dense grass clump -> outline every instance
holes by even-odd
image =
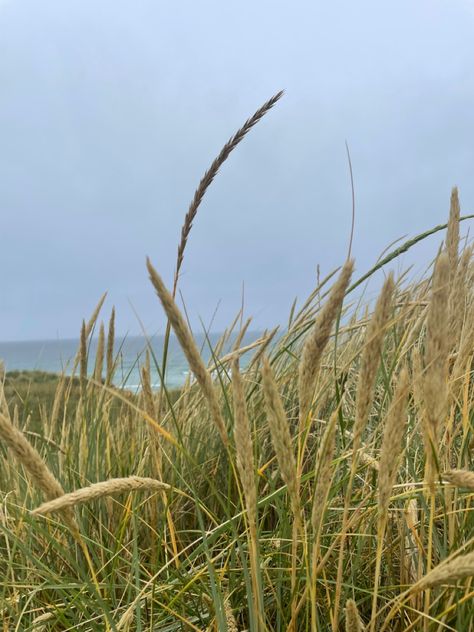
[[[369,273],[355,280],[352,260],[320,283],[299,311],[292,309],[287,328],[276,337],[274,330],[252,344],[253,357],[243,371],[239,366],[245,329],[240,313],[213,351],[206,367],[174,299],[187,238],[200,201],[220,165],[254,123],[253,118],[232,139],[195,196],[183,230],[173,288],[169,293],[150,260],[147,268],[170,325],[182,345],[195,378],[173,395],[166,390],[166,345],[163,359],[149,354],[141,370],[142,390],[134,397],[112,386],[114,367],[114,324],[100,328],[101,342],[93,371],[87,371],[89,341],[99,318],[99,309],[82,329],[76,378],[57,378],[53,397],[41,403],[33,433],[31,414],[22,410],[21,376],[11,376],[0,390],[0,613],[5,630],[199,630],[294,630],[473,630],[474,523],[471,508],[474,487],[473,440],[474,270],[471,247],[460,248],[458,191],[453,191],[447,237],[426,279],[411,283],[388,274],[375,305],[351,302],[356,286],[425,236],[416,237],[380,261]],[[151,362],[163,378],[162,389],[153,392],[150,382]],[[259,120],[274,103],[279,95],[257,112]],[[236,336],[233,352],[224,355],[222,349]]]

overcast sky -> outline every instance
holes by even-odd
[[[74,337],[104,291],[109,291],[104,316],[116,305],[120,333],[141,331],[134,309],[150,333],[163,330],[165,320],[145,271],[146,254],[170,286],[182,220],[201,176],[229,136],[270,96],[283,87],[286,96],[231,155],[200,207],[186,252],[180,286],[193,322],[208,321],[220,300],[214,330],[228,325],[239,307],[244,282],[246,309],[259,329],[285,321],[294,297],[304,298],[315,285],[317,263],[324,275],[343,261],[347,251],[351,211],[350,183],[344,141],[349,143],[354,168],[357,214],[354,250],[358,274],[365,272],[389,243],[403,235],[413,235],[446,220],[451,185],[459,185],[463,213],[474,212],[474,3],[466,0],[276,1],[40,0],[0,0],[0,340]],[[439,244],[439,236],[404,258],[403,265],[416,264],[420,270]]]

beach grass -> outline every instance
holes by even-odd
[[[112,386],[114,367],[114,322],[102,329],[102,354],[90,368],[87,346],[100,312],[83,325],[75,377],[40,378],[25,392],[21,375],[6,375],[0,394],[0,615],[4,630],[233,631],[474,630],[473,426],[474,272],[471,248],[460,240],[461,217],[457,193],[454,189],[447,224],[410,239],[362,273],[348,260],[318,285],[300,309],[292,308],[286,328],[266,333],[252,348],[253,356],[244,371],[238,367],[245,321],[240,313],[211,351],[211,362],[205,366],[174,298],[149,260],[150,291],[155,290],[194,374],[177,393],[165,388],[166,358],[148,353],[141,371],[142,389],[134,396]],[[445,238],[425,277],[417,280],[389,275],[398,256],[435,231]],[[379,301],[365,303],[355,290],[382,268],[387,277]],[[175,289],[191,226],[189,222],[178,252]],[[149,383],[152,366],[162,377],[162,388],[155,392]],[[33,431],[30,405],[32,394],[40,412]],[[258,120],[278,101],[279,95],[258,111]],[[230,339],[235,339],[232,353],[222,353]],[[196,211],[204,192],[192,202]]]

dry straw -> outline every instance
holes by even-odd
[[[345,628],[346,632],[364,632],[365,628],[360,617],[356,603],[353,599],[349,599],[346,603],[345,612]]]
[[[262,372],[264,396],[267,410],[269,426],[273,444],[283,480],[287,487],[292,509],[296,523],[300,522],[300,504],[295,457],[287,418],[268,359],[264,356],[263,361]]]
[[[164,310],[178,339],[192,371],[195,376],[208,403],[211,412],[211,416],[218,430],[223,443],[227,446],[228,442],[228,438],[227,433],[220,409],[218,401],[211,378],[203,362],[198,349],[191,333],[172,296],[165,286],[161,278],[152,265],[149,259],[147,259],[147,266],[151,281],[162,304]]]
[[[372,403],[383,340],[387,325],[391,312],[395,285],[392,273],[386,279],[379,297],[372,317],[367,329],[365,343],[362,354],[357,389],[355,418],[353,432],[353,450],[355,456],[360,447],[363,432],[368,419],[370,408]]]
[[[433,276],[433,285],[427,320],[425,360],[425,371],[423,385],[424,404],[426,413],[425,420],[425,434],[426,472],[425,476],[430,489],[433,493],[437,467],[440,436],[447,413],[447,370],[448,348],[448,312],[447,308],[449,292],[449,259],[447,254],[442,252],[437,259]]]
[[[305,341],[302,353],[299,372],[299,411],[300,429],[306,421],[310,410],[316,378],[320,367],[322,355],[327,344],[334,323],[340,311],[347,287],[350,281],[354,265],[353,260],[348,260],[343,267],[338,279],[331,290],[328,298]]]
[[[118,478],[93,484],[70,493],[65,494],[46,503],[45,503],[31,512],[36,515],[45,515],[49,513],[60,511],[84,503],[100,498],[120,493],[136,491],[156,491],[169,490],[170,486],[162,482],[155,479],[135,476],[131,476],[126,478]]]
[[[453,485],[460,488],[464,488],[470,490],[474,490],[474,472],[466,470],[449,470],[443,473],[442,478],[444,479]]]

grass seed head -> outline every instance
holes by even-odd
[[[322,356],[328,342],[332,328],[342,306],[343,300],[352,275],[354,264],[353,260],[348,260],[343,267],[339,276],[331,291],[312,328],[306,339],[302,353],[299,372],[299,407],[300,429],[305,422],[310,410],[316,378],[320,367]]]
[[[228,438],[227,433],[217,397],[211,378],[208,371],[205,366],[193,337],[171,294],[165,286],[161,278],[152,265],[149,259],[147,259],[147,266],[150,278],[173,329],[186,357],[190,367],[208,403],[211,413],[211,417],[217,428],[224,445],[228,446]]]

